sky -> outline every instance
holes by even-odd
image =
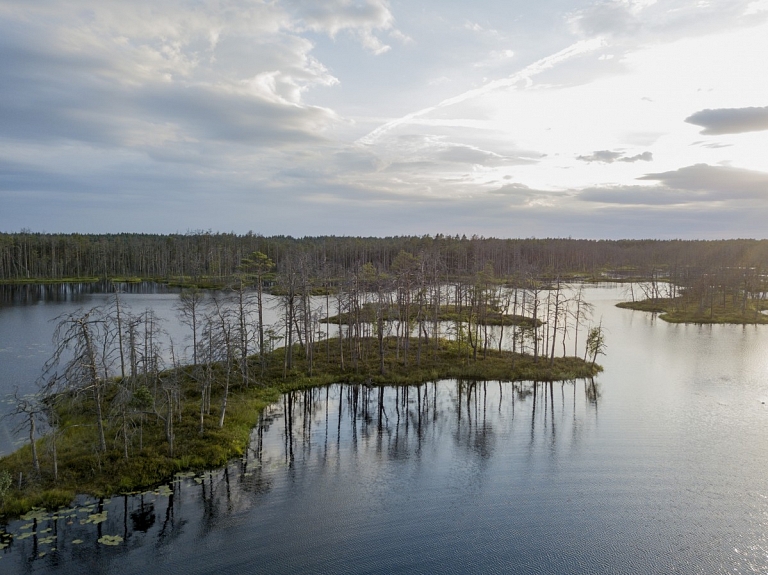
[[[768,237],[768,0],[477,0],[130,0],[0,0],[0,231],[189,233],[201,230],[270,235],[447,235],[531,237],[702,239]]]

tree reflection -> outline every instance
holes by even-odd
[[[364,469],[376,477],[380,470],[396,474],[394,464],[417,475],[435,471],[421,466],[426,462],[440,469],[454,469],[456,481],[475,486],[488,474],[496,453],[508,451],[513,444],[529,445],[525,457],[552,459],[560,450],[577,449],[586,424],[596,415],[601,392],[596,380],[560,382],[486,382],[452,379],[413,386],[332,385],[324,388],[287,392],[279,402],[261,411],[245,454],[222,469],[195,475],[182,474],[166,485],[147,492],[106,500],[81,499],[74,509],[30,518],[28,525],[16,522],[14,536],[5,552],[14,555],[19,569],[32,571],[41,559],[59,564],[86,565],[98,556],[98,562],[109,562],[126,551],[147,546],[165,550],[186,541],[185,534],[201,541],[228,523],[230,518],[259,506],[272,495],[274,486],[301,488],[301,481],[311,478],[313,489],[326,473],[338,473],[342,482],[349,471]],[[110,548],[99,542],[119,534],[122,541]],[[450,468],[459,461],[459,469]]]

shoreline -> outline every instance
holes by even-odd
[[[621,302],[615,305],[619,308],[659,314],[659,319],[669,323],[700,324],[759,325],[768,324],[768,315],[761,312],[768,308],[768,302],[761,303],[762,305],[751,303],[741,310],[732,305],[721,305],[701,306],[699,303],[681,298],[651,298],[642,300]]]

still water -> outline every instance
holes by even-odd
[[[289,395],[262,415],[246,458],[232,463],[224,470],[181,478],[155,491],[105,501],[79,500],[73,508],[11,522],[0,546],[1,573],[364,573],[652,573],[768,573],[768,367],[768,328],[763,327],[670,325],[647,314],[613,307],[622,298],[620,287],[590,287],[588,297],[607,331],[608,355],[601,360],[606,370],[594,380],[552,384],[439,381],[411,388],[334,386]]]

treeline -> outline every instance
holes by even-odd
[[[243,235],[202,232],[166,235],[126,234],[81,235],[21,232],[0,234],[0,280],[139,277],[166,280],[186,278],[192,283],[208,280],[227,282],[235,275],[244,258],[255,252],[262,252],[275,263],[278,272],[283,270],[287,261],[299,254],[308,259],[314,269],[327,269],[338,277],[366,263],[387,274],[399,253],[404,252],[414,255],[427,254],[442,260],[447,277],[471,275],[491,265],[497,278],[532,272],[551,275],[576,274],[594,275],[607,270],[621,270],[630,275],[646,277],[675,270],[680,277],[699,277],[715,268],[764,268],[768,263],[768,240],[729,240],[707,241],[532,239],[506,239],[458,236],[406,236],[375,238],[325,236],[296,238],[285,236],[267,237],[252,233]]]

